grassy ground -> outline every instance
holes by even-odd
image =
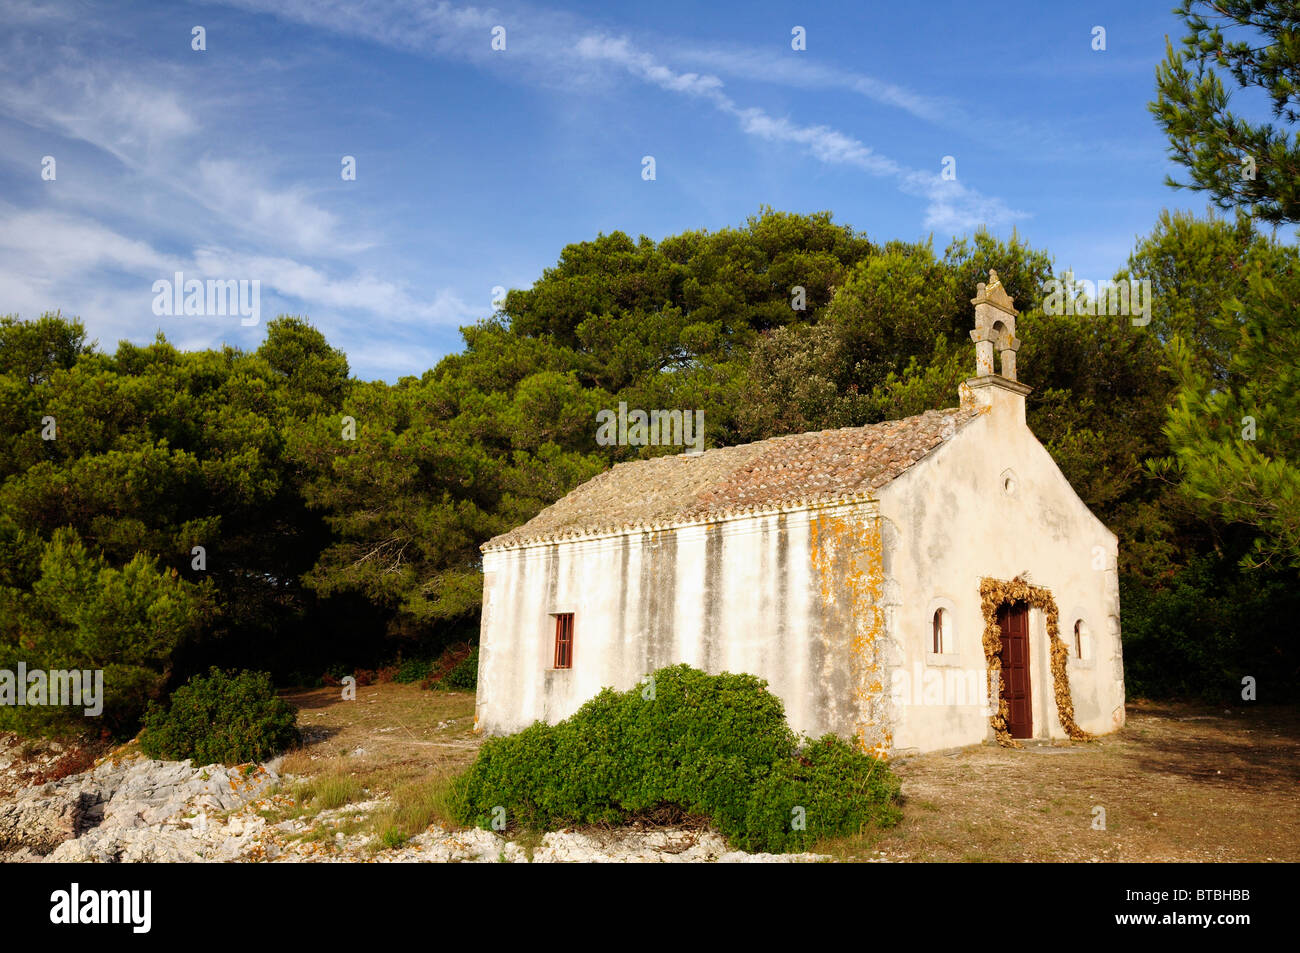
[[[899,760],[892,765],[902,781],[904,821],[895,829],[822,844],[820,850],[844,860],[996,861],[1300,861],[1300,712],[1293,708],[1266,707],[1226,710],[1199,705],[1130,703],[1128,724],[1122,732],[1089,743],[1013,750],[984,746]],[[446,780],[471,764],[481,738],[473,734],[473,693],[423,691],[413,685],[381,684],[357,689],[357,701],[343,701],[337,688],[297,692],[285,696],[300,708],[299,723],[306,735],[304,747],[286,758],[285,770],[302,778],[295,794],[296,810],[306,815],[352,802],[390,797],[393,806],[364,821],[369,829],[394,843],[436,821],[448,822],[443,802]],[[1104,809],[1105,829],[1096,829],[1098,807]]]

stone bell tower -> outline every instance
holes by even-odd
[[[962,406],[982,405],[991,409],[1006,406],[1023,424],[1024,418],[1024,398],[1032,389],[1017,380],[1016,355],[1021,342],[1014,334],[1017,314],[1012,298],[1002,285],[995,270],[990,269],[988,281],[977,284],[977,294],[971,301],[975,309],[975,328],[969,333],[976,346],[976,375],[958,387]]]
[[[976,343],[976,376],[981,377],[995,374],[994,355],[998,351],[1000,359],[1000,375],[1010,381],[1016,381],[1016,355],[1021,343],[1015,336],[1015,324],[1017,313],[1013,306],[1013,299],[1002,286],[995,270],[990,270],[988,283],[980,282],[977,287],[977,296],[970,301],[975,307],[975,329],[970,332],[972,340]]]

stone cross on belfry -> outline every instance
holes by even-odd
[[[995,270],[990,269],[988,283],[980,282],[977,286],[977,296],[970,301],[975,307],[975,329],[970,332],[976,347],[976,377],[995,375],[994,352],[1000,352],[1000,376],[1012,381],[1016,380],[1016,353],[1021,343],[1015,336],[1015,323],[1017,315],[1012,298],[1003,287]]]

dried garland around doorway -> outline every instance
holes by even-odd
[[[986,578],[980,580],[981,603],[985,626],[983,642],[987,665],[990,697],[995,691],[998,699],[997,712],[989,717],[998,743],[1006,747],[1022,747],[1010,734],[1006,723],[1010,713],[1008,704],[1001,692],[1001,631],[997,621],[997,611],[1002,604],[1022,601],[1044,612],[1046,618],[1056,705],[1059,721],[1072,740],[1088,740],[1091,736],[1080,728],[1075,721],[1067,671],[1068,647],[1060,638],[1058,609],[1050,591],[1030,584],[1019,577],[1009,581]]]

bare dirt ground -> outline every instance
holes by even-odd
[[[903,782],[904,820],[896,830],[849,839],[828,849],[841,859],[885,859],[905,861],[1198,861],[1227,862],[1300,861],[1300,712],[1290,707],[1223,708],[1137,701],[1128,705],[1128,723],[1121,732],[1086,743],[1016,750],[987,746],[910,758],[893,765]],[[1094,829],[1098,808],[1104,809],[1104,829]]]
[[[286,756],[284,772],[309,776],[329,772],[344,772],[360,781],[368,789],[385,793],[403,784],[457,773],[473,761],[482,738],[473,732],[474,696],[472,692],[429,691],[412,684],[382,683],[356,688],[356,701],[344,701],[340,687],[320,688],[284,693],[283,697],[299,708],[298,724],[303,736],[303,747]]]
[[[897,828],[826,843],[817,849],[844,860],[960,861],[1300,861],[1300,711],[1292,707],[1224,708],[1131,701],[1125,730],[1094,741],[1014,750],[983,746],[898,760],[892,765],[902,780],[904,820]],[[307,744],[284,765],[295,774],[344,773],[360,780],[372,795],[458,772],[473,761],[480,739],[473,733],[473,693],[430,692],[406,685],[383,684],[359,688],[356,702],[343,702],[336,687],[287,695],[298,706]]]

